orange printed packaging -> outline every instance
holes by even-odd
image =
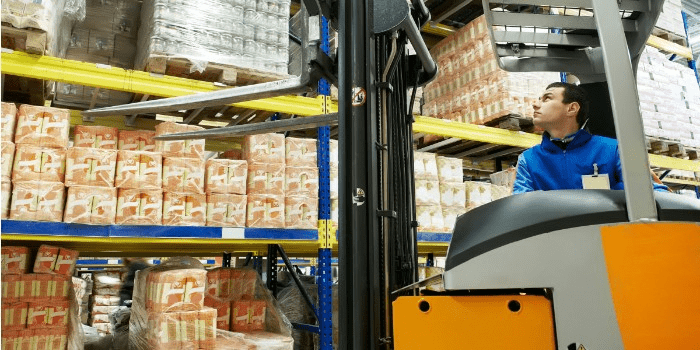
[[[15,144],[11,142],[7,141],[0,142],[1,148],[1,155],[0,159],[1,171],[1,176],[3,180],[10,180],[13,166],[13,161],[15,153]]]
[[[156,141],[156,151],[161,152],[164,157],[203,158],[204,153],[205,139],[195,139],[193,140],[163,141]],[[163,122],[155,126],[156,136],[178,133],[204,130],[204,128],[193,125],[179,124],[171,122]]]
[[[59,109],[55,108],[26,105],[21,105],[18,112],[17,127],[15,133],[15,144],[32,144],[45,147],[66,148],[69,141],[70,117],[70,112],[66,109]]]
[[[18,300],[31,300],[33,297],[33,292],[34,282],[36,278],[36,274],[22,274],[19,282],[18,283],[18,287],[16,290]]]
[[[66,169],[65,182],[68,187],[79,185],[90,186],[94,186],[113,187],[115,177],[117,161],[117,150],[77,147],[68,148],[66,155]]]
[[[283,134],[269,133],[268,134],[250,135],[246,135],[243,147],[244,149],[245,156],[249,164],[260,163],[280,164],[285,165],[285,138]]]
[[[215,269],[207,271],[207,282],[205,291],[205,295],[208,295],[217,297],[221,294],[219,293],[220,283],[220,269]],[[206,298],[205,301],[205,306],[212,306],[206,304]]]
[[[246,218],[247,196],[245,195],[229,194],[216,194],[212,193],[207,195],[207,215],[206,226],[245,227]]]
[[[18,348],[15,346],[15,342],[16,342],[19,336],[20,331],[10,330],[3,330],[1,336],[1,347],[3,350],[7,349],[8,350],[14,350]]]
[[[115,182],[115,187],[122,188],[147,189],[160,189],[162,186],[162,158],[161,154],[155,152],[133,151],[118,151]]]
[[[29,248],[18,246],[4,246],[1,248],[2,266],[2,273],[4,277],[7,274],[21,274],[27,272],[28,262]]]
[[[206,270],[198,270],[202,272],[197,272],[194,270],[189,270],[190,272],[186,279],[186,284],[183,302],[192,304],[197,309],[202,309],[204,305],[205,285],[206,287],[207,274]]]
[[[254,298],[257,278],[257,274],[254,270],[250,269],[232,269],[232,278],[235,288],[235,294],[231,295],[238,299],[244,299],[249,300]]]
[[[99,126],[76,125],[74,128],[74,147],[83,147],[116,150],[118,145],[118,128]]]
[[[163,189],[167,192],[177,192],[204,193],[204,160],[188,158],[169,157],[163,159]]]
[[[49,327],[67,327],[68,323],[69,302],[66,300],[62,301],[54,301],[48,304],[49,305],[46,326]]]
[[[152,138],[156,135],[154,131],[134,131],[120,130],[118,137],[118,150],[137,151],[147,151],[151,152],[155,151],[155,140]]]
[[[1,202],[0,214],[0,218],[5,219],[9,218],[10,208],[10,201],[12,193],[12,183],[8,180],[2,180],[0,183],[0,193],[2,204]]]
[[[45,273],[39,273],[34,275],[35,277],[32,283],[31,299],[38,300],[48,300],[53,279],[53,275]]]
[[[204,287],[206,282],[206,270],[192,269],[183,269],[149,273],[147,279],[151,281],[147,287],[147,295],[151,303],[146,305],[153,312],[165,312],[187,310],[200,310],[203,306]],[[190,287],[190,293],[186,290]]]
[[[51,349],[56,350],[61,350],[66,349],[68,336],[68,328],[51,328],[49,338],[50,339]]]
[[[300,167],[286,167],[285,172],[285,196],[297,196],[318,197],[319,183],[319,177],[318,168]]]
[[[42,146],[27,144],[17,144],[12,171],[12,182],[30,181],[64,182],[65,174],[66,149],[47,148]]]
[[[219,272],[219,297],[223,298],[227,298],[231,296],[232,288],[233,287],[232,280],[232,269],[222,268],[218,270]]]
[[[205,296],[204,306],[212,308],[216,310],[216,328],[224,330],[230,330],[231,304],[229,301],[220,299],[209,295]]]
[[[49,310],[52,308],[44,301],[39,302],[30,302],[28,306],[27,329],[33,329],[42,328],[46,326],[48,320],[49,314]]]
[[[254,300],[250,301],[249,312],[250,316],[249,323],[249,331],[260,331],[265,330],[265,319],[267,307],[267,303],[262,300]]]
[[[151,190],[135,189],[118,189],[117,212],[115,220],[116,224],[157,225],[162,225],[163,205],[163,195],[160,189]]]
[[[180,320],[179,313],[175,312],[169,313],[156,313],[148,312],[148,317],[147,322],[148,326],[147,335],[147,340],[149,345],[149,349],[154,350],[182,349],[182,341],[183,337],[180,333]]]
[[[1,131],[1,141],[14,141],[15,128],[17,117],[17,109],[15,103],[10,103],[2,102],[0,121]]]
[[[317,228],[318,222],[318,198],[299,196],[290,196],[285,198],[285,228],[309,229],[313,229]]]
[[[23,296],[24,292],[23,290],[24,284],[21,277],[26,275],[14,274],[8,274],[2,273],[2,290],[2,302],[12,302],[19,301],[20,296]]]
[[[46,221],[58,222],[62,221],[64,205],[65,188],[63,183],[55,182],[46,182],[39,181],[35,182],[20,182],[14,183],[9,215],[10,219],[15,220]]]
[[[285,177],[285,168],[284,164],[268,164],[260,163],[254,164],[250,163],[248,167],[248,181],[247,190],[248,194],[262,194],[283,196],[285,193],[284,189]]]
[[[86,186],[75,186],[68,188],[63,221],[67,223],[102,224],[114,224],[116,215],[117,203],[117,188]]]
[[[246,190],[248,171],[248,165],[247,161],[243,160],[215,159],[210,159],[206,161],[206,170],[205,174],[206,188],[206,193],[235,194],[246,194]]]
[[[246,227],[284,228],[284,196],[250,194],[248,197],[248,201]]]
[[[37,253],[34,266],[33,272],[37,274],[44,273],[51,273],[54,269],[56,265],[56,262],[60,249],[61,248],[47,245],[41,245]]]
[[[3,333],[7,330],[21,330],[26,328],[28,312],[28,303],[24,302],[14,302],[8,303],[2,302],[2,329]]]
[[[72,276],[75,268],[79,253],[77,251],[61,248],[59,251],[58,255],[54,269],[54,273],[63,275],[68,276]]]
[[[48,296],[53,299],[68,299],[70,289],[72,286],[71,276],[65,275],[53,274]]]
[[[32,342],[36,343],[35,342],[35,330],[31,329],[25,329],[23,330],[19,330],[17,336],[15,340],[15,350],[33,350],[32,347],[33,347]]]
[[[188,193],[166,192],[163,198],[163,225],[192,226],[204,226],[206,222],[206,194]]]
[[[197,330],[196,337],[198,340],[199,349],[214,349],[216,341],[216,332],[218,316],[218,310],[211,308],[204,308],[198,312],[197,323]]]
[[[199,349],[199,336],[198,323],[199,311],[182,311],[177,313],[179,317],[179,321],[180,333],[182,342],[181,348],[186,349],[192,348],[195,349]]]
[[[317,139],[294,138],[288,137],[285,139],[286,157],[286,166],[297,167],[317,167]]]
[[[233,301],[231,307],[232,311],[231,330],[238,332],[249,332],[250,330],[249,323],[250,319],[250,315],[249,310],[251,306],[251,301],[239,300],[241,301]]]

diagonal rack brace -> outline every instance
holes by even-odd
[[[325,54],[320,48],[320,33],[315,36],[315,40],[310,40],[308,20],[320,20],[319,16],[309,17],[302,3],[302,11],[304,11],[306,20],[302,21],[302,48],[301,52],[302,70],[300,76],[282,80],[214,91],[185,96],[148,101],[110,107],[86,110],[82,113],[84,117],[98,117],[120,115],[129,115],[147,113],[161,113],[182,110],[189,110],[222,105],[291,94],[311,92],[316,91],[320,79],[324,78],[331,83],[337,83],[337,66],[330,57]]]

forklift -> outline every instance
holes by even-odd
[[[302,74],[290,79],[193,95],[84,111],[85,116],[149,113],[213,106],[278,95],[313,91],[322,78],[339,87],[339,112],[320,116],[162,136],[164,140],[218,137],[338,124],[340,154],[339,177],[339,349],[558,349],[562,350],[629,349],[697,349],[700,327],[700,251],[700,201],[672,194],[652,191],[635,79],[636,66],[663,4],[663,0],[481,0],[499,66],[506,71],[547,71],[575,73],[591,97],[591,133],[618,138],[625,190],[567,190],[518,194],[478,207],[457,218],[442,275],[418,282],[417,228],[413,173],[412,100],[406,94],[434,79],[438,69],[418,31],[431,17],[422,0],[301,0],[306,19],[299,34],[302,51]],[[321,50],[317,27],[322,15],[339,33],[338,51],[328,54]],[[444,292],[418,292],[422,285],[437,282],[444,285]],[[504,30],[514,27],[547,28],[546,34]],[[582,11],[553,13],[553,6]],[[409,42],[416,54],[408,54]]]

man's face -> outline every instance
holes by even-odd
[[[569,105],[563,102],[564,87],[554,87],[546,90],[540,98],[533,103],[534,112],[533,121],[535,125],[544,129],[545,130],[549,130],[554,126],[563,122],[567,114],[567,109]]]

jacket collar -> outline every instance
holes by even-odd
[[[567,150],[571,150],[582,146],[586,144],[593,136],[587,131],[582,128],[575,133],[571,136],[567,136],[567,138],[572,137],[574,139],[568,143]],[[563,153],[563,150],[553,143],[549,134],[550,133],[545,132],[542,137],[542,141],[541,144],[542,148],[551,153]]]

